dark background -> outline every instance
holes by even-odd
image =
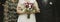
[[[5,2],[5,0],[0,0],[0,22],[3,22],[4,14],[3,16],[4,8],[2,4],[6,3]]]
[[[60,21],[60,13],[59,9],[60,9],[59,7],[56,7],[56,1],[54,0],[48,0],[47,5],[44,1],[43,3],[43,0],[37,0],[37,1],[39,5],[39,7],[41,11],[40,15],[39,13],[37,13],[36,18],[37,22],[60,22],[59,19]],[[3,22],[4,14],[3,16],[4,8],[2,5],[3,4],[4,4],[6,0],[0,0],[0,22]],[[48,3],[52,2],[54,4],[51,5]]]

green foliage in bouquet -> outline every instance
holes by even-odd
[[[24,11],[29,13],[27,14],[34,13],[35,13],[36,9],[35,11],[35,8],[26,8],[26,11]]]

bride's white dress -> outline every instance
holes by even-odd
[[[36,14],[31,14],[30,17],[30,19],[27,18],[27,14],[21,14],[23,15],[19,15],[18,20],[17,22],[36,22],[35,15]]]
[[[18,17],[18,18],[17,22],[36,22],[35,15],[36,14],[31,14],[30,17],[30,19],[27,18],[28,15],[26,14],[20,14]],[[19,5],[24,3],[26,1],[22,0],[19,0],[18,5],[19,7]],[[30,0],[30,3],[34,3],[35,0]]]

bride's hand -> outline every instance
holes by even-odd
[[[22,12],[18,11],[17,14],[24,14],[24,12]]]
[[[40,10],[37,10],[36,13],[40,13]]]

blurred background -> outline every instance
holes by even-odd
[[[38,2],[41,13],[37,13],[36,18],[37,22],[60,22],[59,19],[60,21],[60,9],[59,11],[60,8],[58,7],[56,7],[56,0],[37,0],[37,2]],[[18,13],[17,15],[16,12],[15,7],[16,7],[18,0],[14,0],[17,1],[17,2],[14,3],[9,0],[0,0],[0,22],[16,22],[18,17]],[[13,7],[13,5],[14,5],[14,6]]]

